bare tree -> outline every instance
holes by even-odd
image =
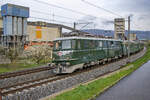
[[[10,58],[11,64],[13,62],[18,58],[19,54],[17,50],[18,49],[11,48],[7,48],[9,49],[5,50],[5,55],[9,60]]]
[[[4,47],[0,46],[0,55],[4,55],[5,51]]]

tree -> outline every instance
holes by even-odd
[[[41,45],[39,46],[33,46],[29,49],[24,52],[25,56],[29,59],[30,59],[38,64],[42,61],[44,61],[51,58],[51,47],[47,45]]]
[[[10,59],[11,63],[12,63],[18,58],[19,54],[17,50],[17,49],[12,48],[8,48],[5,52],[5,56],[9,59]]]
[[[4,47],[0,46],[0,55],[4,55],[5,54],[5,50]]]

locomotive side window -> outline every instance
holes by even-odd
[[[112,41],[108,41],[108,46],[110,47],[114,47],[114,42]]]
[[[71,40],[65,40],[63,41],[62,42],[62,49],[71,49]]]
[[[88,40],[84,40],[84,49],[88,49],[89,47],[89,41]]]
[[[117,41],[115,41],[114,44],[116,47],[121,47],[121,43]]]
[[[75,49],[76,47],[76,41],[74,40],[72,40],[72,49]]]
[[[100,47],[104,46],[102,45],[102,41],[99,41],[99,43],[98,47],[102,48]]]
[[[77,48],[80,49],[81,49],[81,45],[80,40],[76,41],[79,42],[77,44]]]
[[[107,41],[103,41],[103,47],[106,48],[107,48]]]
[[[88,48],[92,48],[91,49],[95,48],[95,41],[94,40],[90,40],[89,43],[89,44]]]

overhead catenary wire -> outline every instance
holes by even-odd
[[[103,19],[107,20],[109,19],[98,17],[88,14],[78,11],[71,9],[63,7],[53,4],[42,1],[38,0],[32,0],[38,3],[41,3],[46,5],[49,6],[57,8],[71,12],[75,13],[86,16],[91,16],[96,19]]]
[[[59,6],[55,4],[48,3],[43,1],[37,0],[32,0],[34,1],[41,4],[41,3],[46,5],[49,6],[61,9],[67,11],[78,14],[86,16],[91,16],[95,18],[96,19],[102,19],[101,17],[97,17],[90,14],[89,14],[75,10],[63,7]],[[102,18],[104,19],[106,18]],[[107,18],[106,20],[108,20]]]
[[[83,2],[89,5],[103,10],[117,16],[122,17],[122,16],[118,14],[107,9],[106,9],[94,4],[84,0],[80,0]]]
[[[95,17],[95,19],[102,19],[101,17],[95,17],[95,16],[80,11],[77,11],[77,10],[73,10],[74,9],[66,8],[55,4],[48,3],[40,0],[32,0],[38,3],[47,5],[47,6],[51,6],[52,7],[58,8],[63,10],[69,11],[74,13],[76,13],[81,15],[85,15],[85,16],[92,16],[92,17]],[[66,19],[75,20],[73,18],[67,17],[61,15],[56,15],[56,14],[54,14],[56,17],[62,17],[62,18],[66,18]],[[52,20],[51,19],[45,19],[43,18],[43,20],[54,21],[54,19]],[[62,23],[63,21],[58,21],[58,20],[55,20],[55,23],[57,21],[57,22],[61,22]],[[68,22],[64,22],[68,24],[73,24]],[[109,20],[105,18],[102,18],[106,20]],[[43,15],[44,13],[46,14],[45,12],[43,12]],[[39,19],[39,18],[36,18],[36,19]],[[35,11],[34,12],[35,12]],[[41,19],[41,18],[40,18]]]
[[[30,16],[29,18],[40,19],[40,20],[51,21],[57,22],[65,24],[73,24],[73,21],[72,23],[63,21],[51,19],[49,19],[37,17]]]
[[[72,17],[66,17],[61,15],[53,14],[55,13],[51,14],[53,13],[48,13],[35,10],[30,10],[33,12],[42,14],[47,15],[51,15],[51,16],[55,15],[53,16],[66,19],[73,20],[79,20],[81,19],[70,18]],[[81,20],[83,21],[84,21],[86,20]]]
[[[63,7],[53,4],[45,2],[38,0],[33,0],[33,1],[44,4],[50,6],[57,8],[59,8],[70,12],[77,13],[81,15],[88,15],[88,14],[78,11],[71,9]]]

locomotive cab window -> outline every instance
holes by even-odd
[[[62,42],[62,49],[71,49],[71,40],[65,40],[63,41]]]
[[[54,41],[54,50],[58,50],[61,49],[61,42],[60,41],[56,41],[55,43]]]

